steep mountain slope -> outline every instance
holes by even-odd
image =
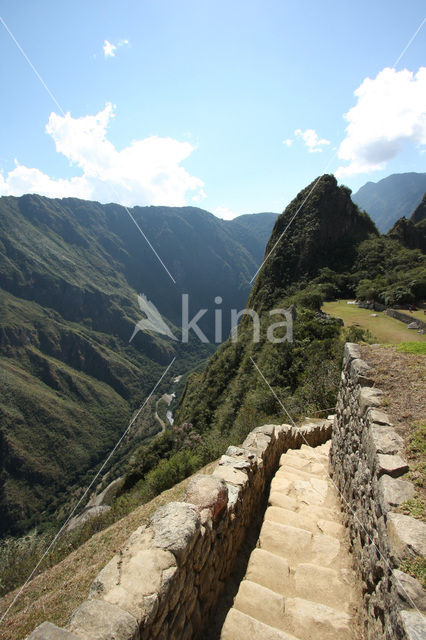
[[[230,339],[211,357],[204,371],[191,377],[184,392],[176,417],[177,421],[190,421],[202,432],[214,427],[223,432],[234,432],[239,435],[252,428],[261,420],[282,413],[278,402],[254,366],[252,358],[268,382],[278,393],[294,416],[332,407],[338,381],[339,323],[308,308],[312,304],[309,295],[304,297],[296,293],[326,270],[333,273],[351,268],[356,256],[357,246],[371,235],[377,235],[377,230],[371,220],[352,203],[349,190],[338,186],[334,177],[325,174],[288,231],[283,236],[283,231],[311,189],[312,185],[300,192],[276,222],[264,256],[269,256],[259,274],[246,306],[260,314],[261,338],[258,342],[253,339],[252,320],[245,315],[241,321],[236,342]],[[288,307],[293,300],[298,303],[297,313],[293,313],[293,341],[272,342],[266,332],[271,323],[284,318],[269,315],[270,310]],[[278,329],[271,335],[284,338],[284,328]]]
[[[264,253],[265,247],[269,239],[275,222],[279,214],[266,212],[267,213],[249,214],[242,215],[227,222],[228,231],[232,234],[235,239],[241,243],[260,264]]]
[[[226,223],[199,209],[155,207],[135,208],[131,212],[177,281],[175,286],[122,207],[72,199],[54,200],[30,195],[0,198],[0,411],[0,506],[2,513],[0,533],[25,531],[31,524],[49,520],[56,509],[72,498],[72,493],[90,477],[91,470],[105,454],[123,431],[134,408],[142,403],[172,358],[177,357],[176,368],[169,374],[186,373],[212,352],[213,346],[202,344],[190,334],[190,344],[183,344],[158,335],[141,332],[128,344],[136,323],[143,317],[137,302],[137,293],[144,292],[165,316],[174,334],[180,337],[181,293],[186,291],[190,297],[190,318],[199,308],[212,306],[215,295],[222,294],[224,314],[231,306],[244,304],[249,288],[248,281],[257,264],[258,257],[242,246]],[[132,440],[125,445],[124,452],[154,432],[155,424],[137,424]],[[213,317],[207,315],[200,324],[209,336],[213,336]]]
[[[409,217],[422,198],[426,190],[426,173],[413,173],[393,174],[375,183],[369,181],[352,196],[353,201],[360,207],[368,212],[382,233],[386,233],[400,217]]]
[[[425,193],[421,201],[414,211],[413,212],[410,217],[410,220],[415,224],[417,224],[426,220],[426,193]]]

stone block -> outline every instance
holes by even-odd
[[[398,563],[408,556],[426,555],[426,524],[419,520],[399,513],[389,512],[387,519],[387,530],[391,551],[391,555],[394,559]]]
[[[214,471],[212,475],[217,478],[223,479],[227,483],[239,486],[243,486],[248,483],[248,476],[244,471],[236,469],[230,466],[218,466]]]
[[[91,587],[90,596],[94,598],[100,598],[109,603],[120,607],[136,618],[139,624],[151,621],[157,613],[159,602],[159,596],[164,594],[174,577],[177,570],[175,557],[171,552],[156,548],[148,549],[131,549],[124,550],[120,557],[116,556],[101,570]]]
[[[412,610],[405,610],[400,613],[403,626],[405,634],[406,640],[424,640],[426,637],[426,616],[419,612]]]
[[[206,475],[198,474],[190,481],[186,490],[184,501],[196,505],[200,510],[208,509],[210,513],[212,520],[216,521],[227,505],[228,499],[228,488],[224,480],[210,475]],[[249,462],[245,463],[250,466]]]
[[[44,622],[35,629],[27,639],[28,640],[85,640],[80,637],[68,631],[60,628],[49,622]]]
[[[346,363],[350,363],[351,361],[355,359],[359,359],[361,356],[361,349],[359,345],[355,343],[351,343],[347,342],[345,345],[344,350],[344,356]]]
[[[398,598],[402,608],[415,608],[422,612],[426,612],[426,593],[421,584],[413,577],[395,568],[392,573],[393,580]]]
[[[364,415],[365,412],[372,407],[376,408],[380,406],[382,398],[383,392],[379,389],[367,387],[361,387],[359,391],[359,411],[360,415]]]
[[[184,561],[187,556],[190,552],[200,532],[201,524],[200,514],[195,506],[187,503],[179,502],[171,502],[166,505],[159,507],[152,517],[151,524],[154,534],[152,546],[169,551],[174,554],[178,561]]]
[[[376,454],[392,455],[402,451],[404,446],[402,438],[397,434],[393,428],[373,423],[370,428],[368,434],[369,438],[368,451],[371,460]]]
[[[409,482],[399,479],[393,478],[387,475],[383,475],[378,482],[378,492],[379,502],[383,513],[387,513],[391,509],[398,506],[407,500],[413,498],[415,491],[414,486]]]
[[[378,476],[385,474],[389,475],[394,478],[398,477],[406,473],[409,469],[407,462],[398,455],[386,454],[378,454],[377,459],[377,472]]]
[[[139,640],[139,626],[136,620],[133,616],[116,606],[102,600],[87,600],[75,610],[70,619],[68,626],[70,631],[85,640]]]

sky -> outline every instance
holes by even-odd
[[[321,173],[333,173],[354,191],[370,180],[377,181],[395,172],[426,171],[426,22],[415,36],[425,17],[424,2],[377,1],[215,0],[74,0],[68,3],[51,0],[0,0],[1,101],[0,195],[19,195],[30,192],[55,197],[76,197],[128,205],[198,206],[224,218],[261,211],[282,211],[295,195]]]

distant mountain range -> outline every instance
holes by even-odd
[[[422,199],[426,191],[426,173],[411,173],[393,174],[377,182],[368,182],[352,196],[352,200],[372,217],[381,233],[387,233],[397,220],[403,217],[409,218]]]
[[[171,279],[123,207],[73,199],[51,199],[34,195],[0,198],[0,428],[0,534],[23,531],[49,517],[70,498],[68,494],[83,481],[124,430],[133,410],[143,402],[174,355],[178,361],[164,384],[168,385],[172,375],[186,373],[214,351],[214,345],[201,344],[192,334],[189,345],[140,330],[129,345],[136,323],[144,317],[138,305],[137,294],[142,293],[155,304],[175,335],[180,336],[182,292],[189,294],[189,320],[203,307],[210,310],[198,323],[210,340],[214,340],[214,298],[220,295],[225,337],[229,328],[230,308],[243,309],[250,289],[250,279],[261,261],[276,215],[270,213],[246,215],[231,221],[221,220],[199,208],[135,207],[130,211],[176,282]],[[142,430],[141,439],[153,434]]]

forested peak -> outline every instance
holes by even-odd
[[[265,262],[259,273],[249,301],[255,308],[266,307],[291,292],[293,286],[306,283],[317,275],[320,269],[327,267],[338,272],[349,270],[353,263],[357,245],[371,234],[378,234],[376,226],[367,214],[363,212],[351,201],[351,190],[344,186],[338,186],[336,178],[332,175],[325,174],[314,181],[300,192],[277,219],[265,252]]]

